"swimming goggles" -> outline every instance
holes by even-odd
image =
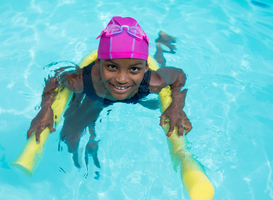
[[[148,37],[141,27],[135,26],[122,25],[122,26],[115,24],[110,24],[112,25],[108,25],[106,28],[102,30],[100,34],[96,39],[100,38],[104,33],[106,37],[110,37],[115,36],[121,34],[126,28],[126,32],[131,36],[138,39],[139,40],[145,39],[149,45],[149,39]]]

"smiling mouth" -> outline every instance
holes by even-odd
[[[120,90],[123,90],[129,88],[131,86],[119,86],[113,85],[114,87]]]
[[[115,87],[115,88],[120,90],[124,90],[130,87],[131,86],[119,86],[111,84]]]
[[[116,86],[118,85],[110,84],[117,90],[122,91],[126,91],[132,86]]]

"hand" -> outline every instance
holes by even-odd
[[[43,130],[47,127],[49,128],[50,132],[51,133],[55,131],[55,130],[53,127],[54,120],[53,119],[53,111],[50,106],[49,108],[44,108],[40,110],[40,111],[32,121],[29,129],[27,132],[27,139],[29,139],[32,135],[33,132],[36,131],[35,133],[36,137],[36,143],[39,144],[40,142],[40,135]]]
[[[168,137],[171,136],[175,126],[177,126],[178,130],[178,135],[180,136],[184,135],[183,134],[185,128],[185,134],[186,134],[192,129],[192,125],[188,118],[183,110],[177,110],[175,106],[170,105],[162,114],[160,118],[160,124],[164,129],[165,124],[167,119],[169,119],[169,130],[166,136]]]

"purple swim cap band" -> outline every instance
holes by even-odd
[[[123,18],[121,17],[113,17],[106,27],[96,39],[100,38],[100,41],[98,51],[98,59],[113,59],[130,58],[141,59],[148,60],[148,55],[149,39],[146,34],[135,19],[128,17]]]

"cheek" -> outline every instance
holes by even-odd
[[[111,76],[110,75],[106,70],[102,70],[101,76],[102,80],[105,80],[103,81],[109,80]]]
[[[134,82],[138,85],[140,85],[141,81],[142,82],[144,75],[145,74],[140,74],[136,76],[135,76],[133,80],[134,80]]]

